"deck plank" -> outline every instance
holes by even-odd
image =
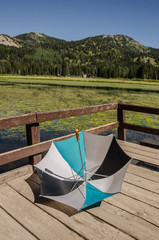
[[[121,194],[114,195],[113,197],[103,200],[121,209],[139,217],[159,227],[159,210],[152,206],[151,206],[148,204],[141,202],[140,201],[125,195],[121,193]]]
[[[158,154],[151,152],[146,151],[146,152],[142,149],[136,149],[130,146],[127,146],[123,144],[122,147],[124,151],[134,153],[134,152],[139,155],[146,156],[151,159],[153,159],[158,160],[158,164],[159,162],[159,154]]]
[[[151,191],[149,192],[153,192],[159,194],[159,183],[143,178],[139,176],[135,176],[134,174],[128,172],[125,177],[124,181],[132,184],[142,188]]]
[[[157,166],[159,166],[159,150],[157,149],[153,149],[149,147],[147,147],[137,144],[129,142],[118,140],[118,142],[122,149],[131,157],[138,160],[148,163],[153,164]]]
[[[0,184],[2,184],[15,178],[19,178],[18,177],[26,175],[32,172],[33,172],[33,167],[30,165],[27,165],[20,167],[11,171],[8,171],[2,174],[0,174]]]
[[[159,195],[155,193],[149,191],[133,185],[129,183],[125,182],[124,182],[122,186],[122,190],[121,192],[126,195],[131,197],[148,204],[157,208],[159,208]]]
[[[39,239],[46,239],[44,240],[57,239],[77,240],[82,239],[82,238],[70,230],[62,224],[31,203],[23,197],[10,187],[6,185],[1,185],[0,188],[0,204],[2,207],[4,209],[12,216],[22,225],[35,236]]]
[[[0,207],[0,238],[3,240],[9,240],[13,239],[20,240],[24,239],[25,240],[34,240],[38,239],[36,238],[29,232],[24,228],[15,220],[9,215]]]
[[[118,144],[122,146],[123,145],[127,147],[129,147],[133,148],[137,150],[141,150],[146,153],[147,151],[148,153],[151,152],[153,154],[159,154],[159,149],[152,148],[145,146],[135,143],[126,141],[124,141],[117,139],[117,142],[120,143]]]
[[[145,179],[152,180],[150,181],[158,182],[159,184],[159,172],[153,171],[149,169],[141,167],[131,164],[130,164],[128,168],[127,172],[134,174],[134,176],[137,175],[135,176],[139,176]]]
[[[89,212],[100,219],[110,223],[114,226],[123,231],[124,231],[132,236],[137,239],[142,239],[146,240],[153,239],[157,239],[156,237],[157,235],[159,240],[159,228],[148,222],[142,219],[115,206],[111,205],[106,202],[103,201],[100,207],[101,208],[98,208],[90,209]]]
[[[159,166],[159,160],[145,156],[146,155],[141,155],[136,153],[135,148],[133,152],[131,151],[129,151],[125,150],[124,146],[122,149],[126,152],[125,153],[133,159],[139,160],[146,163],[153,164],[157,166]]]
[[[78,212],[71,208],[63,204],[48,199],[42,198],[39,197],[40,186],[36,183],[31,180],[24,181],[25,178],[18,178],[20,179],[9,181],[11,182],[7,183],[19,192],[30,201],[34,203],[34,198],[36,198],[35,203],[35,205],[39,206],[40,208],[70,227],[70,229],[71,229],[81,234],[84,238],[92,240],[101,239],[105,240],[107,235],[107,239],[120,239],[125,240],[134,239],[134,238],[116,228],[116,227],[117,226],[113,227],[108,223],[104,222],[84,211]]]

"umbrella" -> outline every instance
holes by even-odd
[[[91,134],[85,131],[81,131],[80,134],[76,129],[76,135],[65,140],[59,141],[53,141],[49,150],[43,159],[35,166],[40,180],[41,190],[41,196],[63,203],[79,210],[85,208],[92,206],[102,200],[120,192],[123,180],[128,166],[131,160],[129,156],[125,154],[118,144],[113,134],[106,136]]]

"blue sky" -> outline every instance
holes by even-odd
[[[79,40],[88,37],[106,34],[123,34],[131,37],[137,41],[147,46],[159,48],[159,0],[55,0],[57,1],[51,0],[7,0],[1,1],[0,8],[0,34],[4,33],[13,36],[24,33],[33,32],[37,32],[46,34],[55,37],[67,40]]]

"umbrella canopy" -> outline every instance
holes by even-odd
[[[41,196],[66,204],[79,210],[87,207],[99,202],[104,199],[120,192],[123,180],[128,166],[131,160],[131,158],[125,154],[118,144],[113,134],[106,136],[96,135],[81,131],[78,135],[62,141],[52,142],[50,149],[42,160],[35,166],[40,179],[41,191]]]

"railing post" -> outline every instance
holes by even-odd
[[[32,145],[38,143],[40,143],[40,127],[39,123],[33,123],[31,124],[27,124],[26,127],[26,133],[27,141],[27,145]],[[32,165],[36,164],[41,160],[42,156],[42,154],[38,154],[36,155],[30,156],[29,159],[29,163]]]
[[[122,103],[118,103],[117,114],[119,124],[118,131],[118,139],[126,141],[126,129],[123,128],[123,124],[125,121],[125,110],[123,110],[122,105]]]

